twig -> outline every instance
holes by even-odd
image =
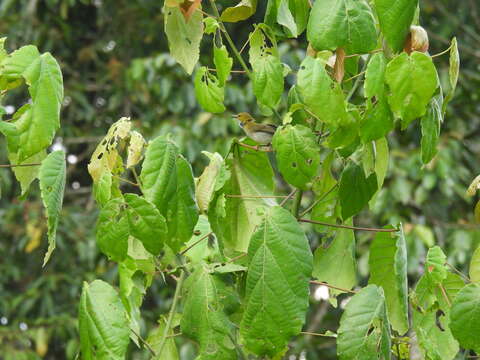
[[[39,166],[42,164],[40,163],[30,163],[28,164],[0,164],[0,168],[4,168],[19,167],[37,166]]]
[[[180,333],[172,334],[173,335],[168,335],[167,338],[173,338],[174,337],[183,335],[181,332]]]
[[[231,70],[230,72],[233,73],[244,74],[247,73],[243,70]],[[213,68],[208,68],[208,71],[217,72],[217,69]]]
[[[380,49],[376,49],[369,52],[369,54],[373,54],[375,53],[382,52],[383,50],[381,47]],[[349,58],[363,55],[361,54],[349,54],[351,55],[346,55],[345,58]]]
[[[143,192],[142,184],[140,179],[135,168],[136,167],[132,167],[131,169],[134,176],[135,180],[142,191]]]
[[[226,263],[230,263],[242,258],[248,255],[248,253],[243,253],[227,261],[226,262]]]
[[[363,71],[359,73],[345,80],[344,79],[344,83],[345,83],[356,78],[365,74],[366,72],[367,71]]]
[[[116,175],[113,175],[113,177],[119,179],[119,180],[134,186],[139,187],[140,187],[140,185],[136,183],[132,182],[131,181]]]
[[[297,191],[296,187],[287,197],[283,200],[282,201],[280,204],[281,208],[282,207],[286,204],[286,202],[289,200],[294,196]]]
[[[439,53],[432,55],[431,54],[431,58],[439,57],[440,56],[447,53],[451,50],[451,46],[450,45],[447,49]]]
[[[314,280],[310,280],[310,283],[313,284],[321,285],[334,289],[349,293],[356,293],[358,292],[354,290],[350,290],[334,286],[324,282]]]
[[[300,334],[307,335],[315,336],[328,337],[332,337],[331,335],[327,335],[318,333],[303,331],[301,332],[300,333]]]
[[[299,217],[299,213],[301,202],[303,195],[303,191],[299,189],[298,190],[295,195],[294,203],[292,209],[292,213],[295,218]]]
[[[338,183],[337,183],[319,198],[313,202],[310,206],[299,215],[299,217],[302,217],[310,211],[319,203],[325,199],[338,185]]]
[[[400,230],[393,228],[395,229],[374,228],[359,227],[336,224],[327,223],[323,222],[300,218],[298,221],[301,222],[316,224],[326,226],[337,228],[342,228],[347,229],[364,231],[379,232],[397,232]]]
[[[205,235],[201,238],[185,249],[178,254],[183,255],[193,247],[195,246],[202,241],[208,238],[214,232],[209,232],[209,233]]]
[[[259,199],[266,198],[264,199],[277,198],[285,198],[288,196],[282,195],[241,195],[232,195],[228,194],[224,196],[228,198],[246,198]]]
[[[352,98],[358,87],[363,77],[364,72],[365,72],[369,61],[371,57],[371,55],[369,55],[364,64],[360,73],[359,72],[360,76],[358,76],[346,98],[346,102],[349,102],[351,98]]]
[[[261,146],[254,146],[246,144],[239,142],[238,141],[238,145],[242,146],[243,147],[257,151],[268,152],[273,152],[273,150],[271,147],[267,147],[265,148]]]
[[[444,285],[440,284],[438,285],[440,289],[445,300],[446,301],[448,306],[451,307],[451,303],[450,299],[449,299],[444,287],[442,286]]]
[[[165,327],[158,349],[158,356],[160,357],[162,353],[162,351],[166,343],[167,336],[171,326],[175,311],[178,300],[180,296],[181,290],[185,276],[185,272],[182,270],[180,270],[181,273],[177,283],[176,289],[174,295],[173,301],[171,306]]]
[[[157,356],[156,352],[153,349],[148,342],[141,337],[136,331],[131,328],[130,327],[130,331],[138,337],[138,338],[150,352],[153,356]]]
[[[460,271],[453,266],[447,262],[446,265],[450,267],[451,269],[457,273],[468,283],[472,282],[471,281],[469,278]]]

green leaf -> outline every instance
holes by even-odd
[[[340,360],[345,360],[356,359],[360,360],[380,359],[390,359],[390,332],[385,303],[384,295],[382,289],[374,285],[368,285],[352,297],[348,303],[341,318],[337,341],[337,353]]]
[[[215,18],[211,17],[207,17],[203,19],[203,20],[205,27],[204,33],[207,34],[214,34],[220,27],[219,23]]]
[[[147,342],[157,354],[157,356],[152,357],[152,360],[180,360],[177,348],[175,342],[174,331],[171,327],[168,333],[169,338],[167,338],[161,355],[158,355],[160,345],[165,329],[166,323],[166,319],[162,315],[158,321],[158,326],[151,332],[146,340]]]
[[[376,103],[373,106],[369,104],[367,99],[367,110],[364,114],[360,124],[359,134],[363,143],[365,143],[382,138],[394,129],[394,119],[386,97],[380,97]]]
[[[203,35],[203,14],[199,11],[194,11],[187,22],[179,7],[169,7],[165,5],[164,9],[165,17],[165,30],[168,40],[170,52],[175,59],[185,70],[190,75],[199,59],[200,43]]]
[[[423,164],[428,164],[433,158],[437,152],[437,145],[439,140],[440,132],[440,128],[442,120],[442,111],[440,106],[435,98],[433,98],[430,103],[426,114],[422,117],[421,122],[422,139],[421,140],[421,156]]]
[[[93,186],[95,199],[101,206],[107,203],[111,199],[112,195],[112,173],[107,171],[102,173],[97,183],[95,181]]]
[[[404,129],[409,125],[411,121],[424,115],[427,107],[438,86],[438,78],[436,70],[431,58],[425,54],[417,52],[413,52],[410,56],[403,52],[388,63],[385,76],[388,85],[391,91],[389,98],[389,103],[394,115],[402,119],[402,128]]]
[[[56,233],[60,214],[62,207],[66,178],[66,172],[65,153],[62,151],[54,151],[47,156],[42,162],[39,172],[40,187],[42,200],[47,213],[48,223],[48,238],[49,246],[46,254],[45,255],[43,266],[47,263],[55,247]]]
[[[355,239],[353,231],[349,229],[341,229],[336,232],[335,237],[328,247],[320,246],[315,250],[314,257],[313,277],[319,280],[340,288],[346,289],[350,289],[357,283],[356,274],[355,247]],[[334,293],[341,293],[341,291],[331,290]]]
[[[381,189],[388,170],[389,157],[389,153],[388,142],[386,138],[382,138],[375,141],[375,172],[377,176],[377,180],[378,188]]]
[[[277,50],[275,39],[271,33],[267,32],[269,30],[259,26],[250,35],[250,50],[249,55],[252,68],[253,91],[259,103],[272,108],[276,107],[283,93],[284,87],[283,65],[280,61]],[[266,36],[274,44],[271,47],[267,45]]]
[[[39,166],[16,166],[11,168],[12,169],[18,182],[20,182],[22,195],[26,194],[29,188],[31,183],[37,178],[39,171]],[[11,164],[29,164],[42,162],[46,156],[46,151],[42,149],[42,151],[26,159],[22,162],[18,162],[18,158],[16,153],[8,153],[9,160]]]
[[[142,156],[143,150],[146,143],[144,138],[139,132],[135,131],[130,131],[130,137],[127,152],[128,152],[126,168],[130,168],[138,164]]]
[[[380,24],[380,28],[386,39],[390,47],[396,52],[400,51],[403,47],[410,29],[418,3],[418,0],[375,0],[375,7]]]
[[[185,287],[186,291],[181,322],[181,327],[182,333],[198,343],[200,347],[199,353],[201,359],[237,359],[235,347],[231,340],[233,327],[224,311],[226,287],[216,276],[211,274],[203,268],[199,267],[194,272],[185,282]]]
[[[131,235],[140,240],[147,251],[154,255],[158,255],[162,249],[167,236],[167,227],[165,219],[160,213],[154,204],[135,194],[125,194],[124,196],[127,207],[127,215]]]
[[[370,98],[376,97],[377,98],[382,98],[385,92],[385,72],[387,64],[386,59],[383,53],[377,53],[373,55],[368,63],[365,75],[364,89],[365,97]]]
[[[342,218],[345,220],[361,211],[368,203],[377,190],[377,178],[375,174],[372,174],[366,178],[362,167],[352,162],[343,170],[339,186],[339,196],[342,209]]]
[[[403,233],[403,229],[396,233],[380,232],[376,234],[375,238],[370,247],[369,263],[370,273],[369,284],[374,284],[383,288],[387,305],[388,318],[389,318],[392,328],[402,335],[408,331],[408,304],[407,297],[408,293],[407,272],[407,252],[405,238]]]
[[[451,312],[450,328],[454,337],[458,340],[460,344],[463,348],[472,350],[480,354],[480,343],[478,334],[480,333],[480,284],[473,283],[467,285],[458,293],[453,302]]]
[[[309,303],[309,281],[312,270],[312,256],[308,240],[296,219],[286,209],[276,206],[268,210],[262,222],[252,236],[248,252],[248,259],[249,263],[246,282],[245,305],[245,310],[240,327],[240,332],[246,347],[257,355],[273,357],[283,351],[292,336],[297,335],[301,330]]]
[[[230,22],[236,22],[248,19],[251,16],[255,13],[257,5],[257,0],[242,0],[235,6],[231,7],[227,7],[222,13],[220,19],[221,21]]]
[[[214,62],[217,72],[217,74],[220,86],[224,86],[230,74],[232,67],[233,63],[233,59],[229,55],[227,48],[223,44],[220,48],[214,45]]]
[[[307,56],[303,61],[298,72],[297,79],[297,89],[308,109],[322,121],[326,123],[335,125],[346,121],[348,117],[346,110],[344,95],[338,83],[333,81],[325,70],[325,62],[318,58],[314,58]]]
[[[473,254],[470,262],[469,273],[470,280],[473,282],[480,282],[480,245],[474,252]]]
[[[316,140],[315,136],[308,127],[301,125],[288,125],[281,128],[276,131],[272,141],[272,145],[275,151],[279,169],[285,180],[290,184],[301,189],[306,190],[308,185],[317,173],[320,162],[320,150]]]
[[[213,197],[215,191],[220,189],[224,184],[227,179],[227,175],[224,161],[222,156],[218,153],[210,153],[206,151],[201,152],[210,159],[210,163],[204,170],[202,174],[198,179],[196,186],[196,199],[201,213],[206,213]]]
[[[84,282],[79,308],[79,328],[82,358],[90,360],[96,359],[101,360],[120,360],[125,358],[126,353],[129,342],[129,335],[130,331],[124,307],[116,291],[108,284],[100,280],[96,280],[89,284]]]
[[[194,81],[196,98],[204,110],[215,113],[220,113],[225,111],[225,107],[223,103],[224,99],[224,88],[221,86],[217,77],[210,73],[206,67],[202,66],[197,70]]]
[[[184,248],[189,250],[184,254],[189,260],[191,264],[201,263],[205,261],[210,261],[215,258],[215,256],[219,254],[219,250],[216,242],[212,241],[215,238],[213,234],[209,234],[212,232],[208,219],[205,215],[201,215],[199,218],[194,230],[193,234],[189,241],[185,244]]]
[[[231,255],[234,251],[246,252],[249,246],[250,238],[256,227],[263,220],[258,211],[277,204],[273,199],[226,197],[227,198],[218,198],[214,205],[216,209],[214,213],[209,215],[209,220],[215,233],[219,237],[220,243],[227,255]],[[234,157],[226,162],[232,175],[221,191],[228,195],[248,195],[252,196],[273,195],[274,187],[274,174],[266,154],[241,147],[234,143],[232,151]],[[222,199],[226,202],[222,205]]]
[[[310,6],[307,0],[268,0],[264,21],[264,23],[274,30],[278,34],[281,36],[292,37],[296,37],[302,33],[306,28],[310,11]]]
[[[347,53],[354,54],[368,53],[370,51],[375,49],[377,42],[377,37],[375,25],[375,20],[369,5],[365,0],[323,0],[321,1],[316,1],[313,6],[307,28],[307,38],[315,50],[334,50],[341,47],[346,49]]]
[[[446,261],[446,257],[440,247],[434,246],[428,250],[427,256],[425,262],[425,274],[428,279],[434,284],[441,284],[447,275],[447,269],[445,265]]]
[[[122,199],[116,198],[109,201],[100,211],[96,227],[96,236],[98,245],[101,251],[110,258],[118,262],[124,260],[127,254],[128,245],[129,229],[127,214],[125,213],[124,204]]]
[[[444,114],[446,110],[447,104],[450,102],[454,95],[458,80],[459,75],[460,59],[458,49],[457,41],[455,37],[451,41],[450,49],[449,66],[449,78],[450,88],[444,100],[442,107],[442,113]]]

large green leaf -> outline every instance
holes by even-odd
[[[274,109],[279,101],[284,89],[284,78],[283,73],[284,69],[277,52],[275,39],[272,34],[264,32],[269,31],[261,27],[257,27],[250,35],[250,49],[249,56],[252,69],[253,91],[259,103]],[[267,46],[267,38],[271,41],[272,46]]]
[[[283,351],[291,337],[299,333],[305,320],[305,315],[308,307],[309,287],[309,281],[312,270],[312,256],[308,241],[302,229],[295,218],[286,210],[277,206],[269,209],[266,214],[263,221],[252,236],[248,251],[249,265],[247,274],[245,296],[245,310],[240,327],[240,332],[247,348],[260,356],[266,356],[273,357]]]
[[[376,174],[372,173],[366,178],[363,168],[352,162],[343,170],[340,181],[339,190],[339,196],[342,209],[342,218],[345,220],[361,211],[368,203],[377,190],[377,179]]]
[[[390,332],[385,303],[384,295],[382,289],[374,285],[368,285],[352,297],[348,303],[341,318],[337,341],[337,354],[341,360],[351,360],[390,359]]]
[[[355,239],[353,231],[349,229],[339,229],[335,237],[328,247],[319,246],[316,250],[314,256],[314,260],[313,277],[334,286],[345,289],[351,289],[357,283],[356,276],[355,245]],[[334,290],[332,291],[338,293],[339,291]]]
[[[370,247],[369,263],[370,273],[369,284],[374,284],[383,288],[386,300],[388,316],[391,323],[392,328],[402,335],[407,332],[409,327],[408,322],[408,304],[407,297],[408,293],[407,272],[407,250],[402,228],[398,233],[394,233],[380,232],[376,234],[375,238]]]
[[[387,135],[394,127],[394,118],[389,106],[388,101],[386,97],[380,97],[375,104],[370,104],[367,99],[368,107],[364,114],[360,124],[359,133],[361,139],[363,143],[379,139]]]
[[[315,136],[309,128],[302,125],[287,125],[276,131],[272,141],[272,145],[276,152],[276,157],[279,169],[285,180],[290,184],[301,189],[307,189],[307,184],[311,182],[314,177],[317,173],[320,162],[320,150],[316,140]]]
[[[470,262],[469,273],[470,280],[473,282],[480,282],[480,245],[474,252],[473,254]]]
[[[442,112],[441,107],[438,102],[436,98],[433,98],[430,103],[427,110],[426,114],[422,117],[421,122],[422,139],[421,140],[421,154],[422,162],[425,164],[429,163],[437,153],[437,145],[439,140],[440,132],[440,128],[442,120]]]
[[[307,38],[315,50],[334,50],[338,48],[345,48],[347,52],[351,54],[366,53],[376,48],[377,41],[377,37],[375,25],[375,20],[367,1],[363,0],[322,0],[314,3],[309,20],[307,30]]]
[[[194,86],[195,84],[195,94],[199,103],[205,111],[216,113],[220,113],[225,111],[225,107],[223,103],[224,99],[224,89],[216,76],[210,73],[206,67],[202,66],[197,71],[195,75]]]
[[[101,251],[110,258],[118,262],[124,260],[127,254],[128,245],[129,229],[128,219],[123,201],[120,198],[116,198],[109,201],[100,211],[96,227],[96,233],[97,243]]]
[[[380,24],[381,30],[391,48],[397,52],[403,48],[413,20],[416,9],[418,5],[418,0],[375,0],[375,7]]]
[[[130,234],[140,240],[147,251],[154,255],[158,255],[162,249],[166,239],[168,230],[165,219],[160,213],[154,204],[135,194],[125,194],[124,198],[127,205],[127,214],[130,232]]]
[[[48,236],[49,246],[46,254],[45,255],[43,266],[47,263],[55,247],[56,233],[60,214],[62,207],[64,193],[66,180],[66,172],[65,153],[62,151],[56,151],[51,153],[43,160],[39,171],[39,175],[41,195],[46,211],[48,219]]]
[[[126,353],[129,342],[129,335],[130,331],[124,307],[117,292],[107,283],[100,280],[96,280],[89,284],[84,282],[79,308],[79,328],[82,358],[88,360],[121,360],[125,358]]]
[[[236,22],[244,20],[248,18],[254,14],[256,10],[257,4],[257,0],[241,0],[236,6],[228,7],[222,12],[221,16],[221,20],[227,22]]]
[[[228,195],[252,196],[273,195],[274,187],[274,174],[266,154],[241,147],[234,144],[232,150],[233,158],[227,162],[228,168],[232,174],[222,190],[226,196],[217,198],[215,202],[215,211],[209,214],[209,220],[215,233],[219,237],[221,245],[227,254],[237,251],[246,252],[249,246],[250,238],[256,227],[261,222],[262,218],[258,211],[277,204],[273,199],[228,197]]]
[[[338,124],[347,120],[347,114],[344,96],[339,84],[333,81],[325,70],[325,62],[318,58],[314,58],[307,56],[303,61],[298,72],[297,89],[308,109],[322,121],[328,124]]]
[[[450,328],[454,337],[458,340],[460,344],[463,348],[472,350],[480,354],[480,340],[479,336],[480,332],[480,284],[476,283],[472,283],[467,285],[458,293],[453,302],[451,310],[450,323]]]
[[[182,333],[194,340],[199,344],[200,348],[199,354],[201,359],[238,359],[232,339],[233,324],[229,320],[224,310],[226,303],[225,299],[227,291],[225,284],[220,281],[216,276],[211,274],[204,268],[198,267],[190,277],[185,281],[185,291],[181,324]]]
[[[191,74],[199,58],[200,43],[203,36],[203,14],[199,11],[194,11],[187,22],[179,7],[168,7],[166,4],[164,8],[165,18],[165,30],[168,40],[170,52],[177,62],[181,64],[187,73]]]
[[[310,6],[307,0],[269,0],[267,6],[264,22],[269,26],[282,34],[282,36],[285,32],[288,37],[296,37],[302,33],[306,28],[310,10]]]
[[[413,52],[410,56],[405,53],[399,55],[389,62],[387,66],[385,77],[387,83],[390,88],[391,93],[389,97],[389,103],[394,114],[398,117],[402,119],[402,128],[404,129],[409,125],[411,121],[424,115],[427,107],[438,86],[438,78],[436,70],[431,58],[425,54],[417,52]]]

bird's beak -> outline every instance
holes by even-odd
[[[232,117],[238,119],[238,115],[234,114],[233,116],[232,114]]]

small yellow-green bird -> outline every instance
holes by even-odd
[[[233,115],[233,117],[239,120],[239,126],[243,129],[247,136],[256,142],[261,145],[269,145],[276,130],[278,126],[271,124],[263,124],[257,123],[253,117],[249,113],[245,112],[242,112],[237,115]]]

